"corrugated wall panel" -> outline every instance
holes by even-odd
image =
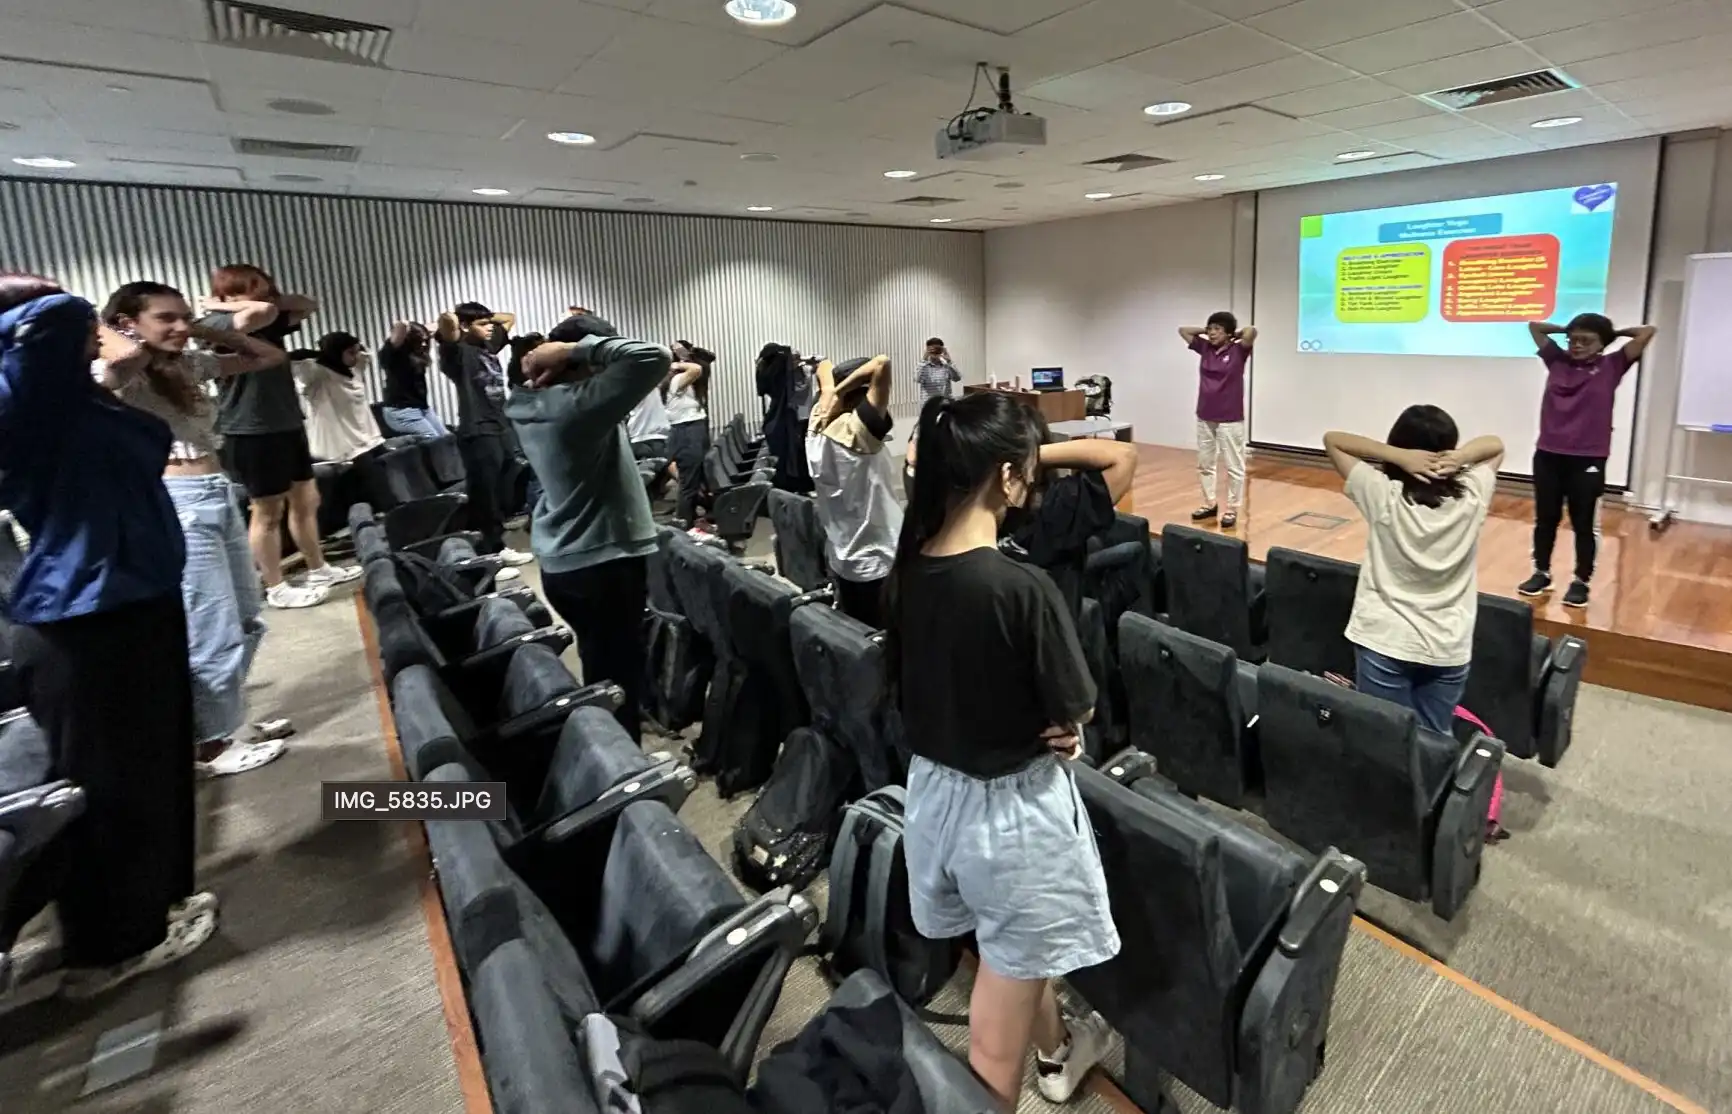
[[[839,359],[885,352],[896,361],[895,411],[910,416],[918,399],[913,373],[925,338],[942,335],[965,373],[984,368],[983,239],[975,233],[643,214],[0,179],[0,269],[44,273],[99,305],[121,283],[144,278],[169,283],[194,297],[207,291],[209,270],[229,262],[253,262],[271,271],[285,288],[317,298],[323,310],[297,340],[309,348],[323,331],[349,331],[376,348],[396,319],[430,321],[459,301],[474,300],[518,314],[520,332],[547,331],[574,302],[596,309],[628,334],[667,342],[684,338],[719,353],[711,409],[718,418],[759,411],[751,373],[758,350],[772,340]],[[436,406],[451,420],[457,411],[450,383],[435,383]]]

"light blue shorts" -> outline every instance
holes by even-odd
[[[1121,949],[1094,834],[1071,769],[1059,759],[1043,759],[1016,773],[985,781],[916,756],[910,766],[904,839],[915,928],[930,939],[947,939],[975,932],[981,960],[997,974],[1020,980],[1053,979],[1112,959]]]

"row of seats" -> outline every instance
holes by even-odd
[[[748,433],[743,415],[735,414],[705,456],[704,482],[710,493],[709,518],[717,536],[738,551],[752,535],[758,519],[765,513],[766,501],[772,490],[773,474],[777,461],[763,447],[761,438],[754,440]]]

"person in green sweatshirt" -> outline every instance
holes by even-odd
[[[531,546],[540,566],[545,597],[574,633],[586,683],[612,681],[623,689],[626,699],[617,716],[635,740],[640,734],[640,704],[646,652],[642,619],[647,594],[647,560],[658,544],[650,504],[622,423],[637,404],[664,380],[672,364],[671,352],[662,345],[619,337],[614,326],[591,313],[571,315],[550,332],[548,342],[522,356],[523,383],[514,390],[504,409],[542,488],[532,515]]]

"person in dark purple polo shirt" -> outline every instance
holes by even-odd
[[[1246,430],[1244,404],[1244,373],[1258,331],[1248,325],[1241,330],[1233,313],[1223,311],[1212,314],[1204,328],[1180,327],[1179,332],[1186,345],[1200,356],[1200,384],[1197,408],[1198,469],[1205,502],[1191,515],[1194,522],[1212,519],[1219,515],[1220,526],[1229,529],[1235,527],[1244,492]],[[1217,462],[1224,456],[1228,478],[1228,497],[1226,512],[1221,514],[1217,496]]]
[[[1566,607],[1587,607],[1597,551],[1598,503],[1604,489],[1606,461],[1610,451],[1615,395],[1623,378],[1640,358],[1657,330],[1650,324],[1619,330],[1603,315],[1585,312],[1564,327],[1550,322],[1532,322],[1529,327],[1548,375],[1541,411],[1540,431],[1532,465],[1536,515],[1533,539],[1534,574],[1517,588],[1521,596],[1542,596],[1552,588],[1550,565],[1557,531],[1566,504],[1575,538],[1576,560],[1573,580],[1564,597]],[[1551,339],[1553,334],[1568,334],[1567,351]],[[1620,336],[1628,341],[1615,351],[1607,348]]]

